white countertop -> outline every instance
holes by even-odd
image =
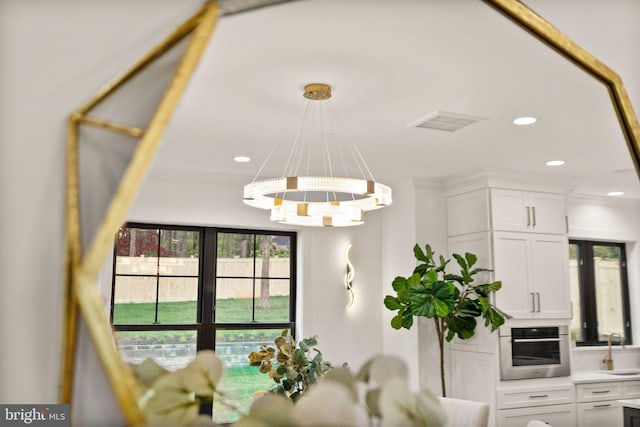
[[[626,399],[625,400],[621,400],[617,401],[620,402],[623,407],[627,407],[631,408],[640,409],[640,399]]]
[[[576,384],[598,382],[610,382],[627,381],[640,380],[640,369],[634,369],[622,369],[611,371],[610,372],[605,370],[599,371],[593,371],[577,372],[572,375],[572,381]]]

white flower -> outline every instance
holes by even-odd
[[[351,393],[346,387],[335,381],[320,381],[308,390],[303,397],[302,396],[293,409],[293,416],[295,420],[300,427],[335,427],[357,426],[357,420],[360,418],[357,410],[357,405],[353,400]]]
[[[242,417],[238,422],[234,423],[234,427],[292,427],[296,425],[292,417],[292,413],[294,406],[292,401],[282,396],[271,394],[265,394],[255,399],[250,408],[249,415]]]
[[[382,388],[379,400],[379,406],[382,416],[382,427],[404,427],[408,426],[421,427],[445,427],[446,419],[444,412],[436,398],[429,392],[425,390],[419,392],[415,394],[410,393],[406,380],[403,379],[399,378],[389,378]]]
[[[149,388],[157,379],[166,374],[170,372],[169,371],[156,363],[152,358],[146,358],[142,363],[138,364],[132,364],[130,365],[133,371],[133,372],[141,386],[145,389]]]
[[[161,377],[151,386],[155,392],[142,408],[154,426],[161,426],[165,425],[169,426],[181,425],[196,419],[198,415],[199,406],[194,394],[185,389],[181,376],[174,372]]]
[[[380,386],[384,385],[388,380],[393,378],[397,379],[398,378],[404,381],[408,380],[408,372],[406,364],[402,359],[396,356],[392,356],[379,356],[373,359],[369,367],[370,370],[369,375],[369,381]]]
[[[183,369],[175,372],[181,377],[184,387],[199,396],[204,396],[212,398],[214,392],[224,372],[224,366],[222,361],[212,350],[202,350],[197,353],[196,358]]]

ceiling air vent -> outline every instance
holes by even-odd
[[[467,115],[441,111],[438,110],[409,124],[408,127],[416,127],[441,130],[444,131],[452,132],[472,124],[481,120],[486,120],[485,118]]]

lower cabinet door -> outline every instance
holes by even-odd
[[[621,405],[615,401],[602,401],[600,402],[578,403],[577,406],[577,416],[578,426],[583,427],[601,427],[605,426],[610,427],[623,427],[623,411]]]
[[[499,417],[499,427],[524,427],[529,421],[538,420],[545,422],[554,427],[576,427],[576,408],[575,404],[565,404],[561,405],[554,405],[531,407],[512,409],[499,410],[498,419]],[[605,425],[601,424],[597,427],[602,427]],[[580,423],[579,427],[584,427]]]

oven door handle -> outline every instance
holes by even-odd
[[[526,342],[560,342],[562,338],[554,338],[528,339],[520,339],[514,338],[513,337],[512,342],[516,343],[517,342],[521,343]]]

